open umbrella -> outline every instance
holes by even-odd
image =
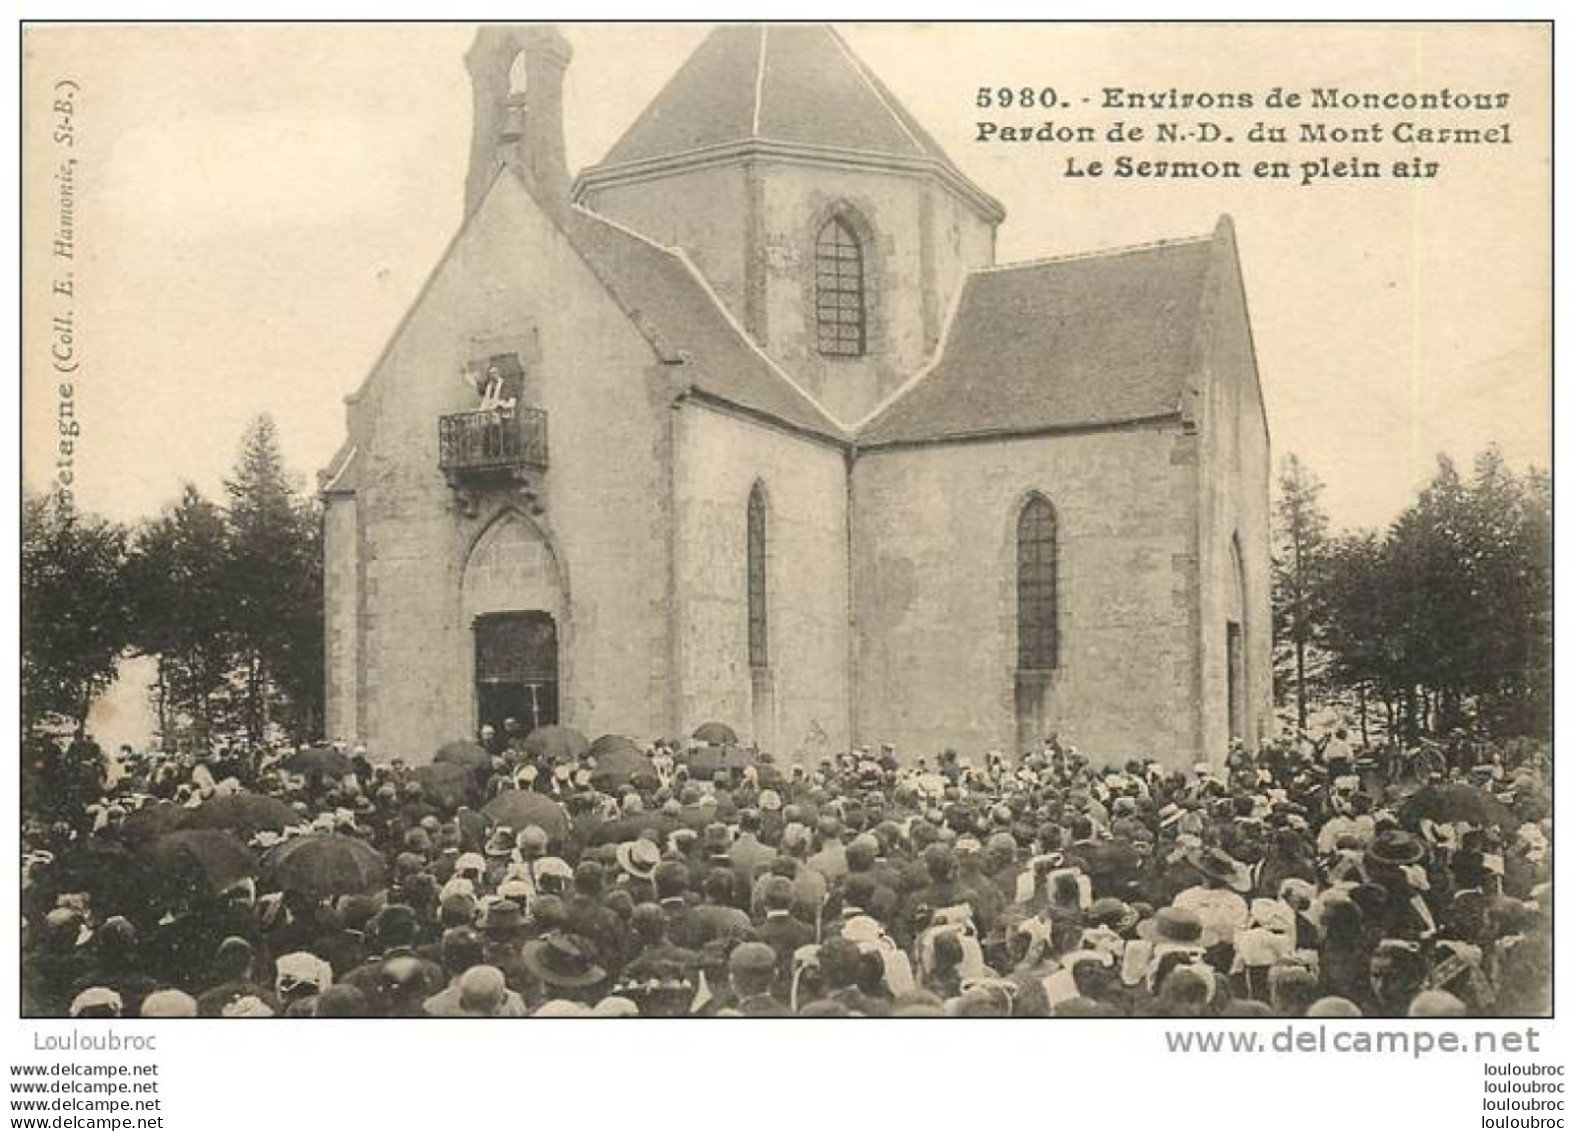
[[[548,725],[536,729],[527,736],[523,744],[524,750],[538,759],[555,764],[577,761],[587,753],[591,745],[584,735],[573,728],[557,725]]]
[[[345,776],[351,769],[350,759],[342,752],[329,747],[308,747],[297,751],[283,758],[280,763],[285,769],[298,774],[316,774],[336,778]]]
[[[1138,875],[1143,865],[1143,858],[1129,842],[1111,839],[1080,842],[1066,849],[1066,855],[1080,858],[1092,883],[1095,897],[1124,894],[1122,887]]]
[[[592,774],[592,782],[599,786],[620,786],[641,777],[657,778],[656,771],[649,757],[630,741],[619,744],[612,744],[604,748],[602,753],[595,756],[595,767]]]
[[[509,789],[498,794],[482,810],[494,824],[504,826],[517,832],[527,826],[537,825],[555,839],[562,839],[569,831],[570,821],[564,808],[545,795],[529,790]]]
[[[698,741],[713,746],[736,746],[738,742],[738,737],[735,731],[729,726],[718,721],[709,721],[700,725],[693,733],[693,738]]]
[[[276,798],[261,794],[242,791],[208,800],[192,811],[184,823],[186,827],[196,829],[229,829],[248,835],[261,831],[277,831],[303,822],[303,817],[290,806]]]
[[[143,841],[174,831],[186,825],[194,811],[166,800],[147,804],[128,814],[122,826],[122,835],[129,841]]]
[[[752,751],[738,746],[708,746],[692,751],[686,761],[691,776],[701,779],[708,779],[723,771],[739,772],[743,769],[757,764],[758,756]]]
[[[471,800],[476,790],[476,785],[471,771],[450,763],[434,763],[417,767],[411,773],[411,778],[422,785],[426,800],[441,808],[454,808]]]
[[[471,741],[461,740],[448,743],[440,748],[433,759],[434,764],[451,764],[471,771],[490,769],[492,760],[490,753],[479,745]]]
[[[185,829],[163,835],[149,842],[140,852],[164,880],[178,884],[189,883],[201,889],[218,891],[239,880],[257,874],[256,862],[248,849],[231,834],[217,829]]]
[[[138,921],[163,905],[155,894],[159,878],[143,854],[135,854],[124,845],[98,837],[87,837],[64,846],[53,863],[46,866],[35,878],[35,887],[52,901],[54,896],[70,892],[83,892],[89,895],[94,911],[104,917],[121,914]]]
[[[1400,821],[1413,828],[1424,818],[1440,823],[1466,822],[1478,826],[1516,827],[1520,822],[1513,812],[1491,793],[1462,782],[1425,786],[1407,798],[1400,808]]]
[[[625,757],[632,754],[643,756],[643,749],[635,742],[626,736],[614,734],[605,734],[600,737],[589,747],[588,756],[596,761],[598,766],[614,756]]]
[[[288,840],[270,851],[264,859],[265,873],[280,889],[295,892],[318,900],[344,894],[363,894],[386,887],[387,872],[385,860],[372,846],[356,838],[335,834],[313,834]]]
[[[479,851],[486,840],[489,823],[483,813],[462,805],[454,815],[454,822],[459,828],[461,836],[461,846],[463,851]]]

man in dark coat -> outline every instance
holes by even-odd
[[[399,1016],[396,1011],[407,1006],[417,1011],[407,1015],[418,1015],[420,1001],[441,988],[446,982],[441,966],[416,955],[414,948],[419,936],[419,922],[412,908],[400,904],[390,904],[377,913],[371,923],[371,934],[380,951],[360,966],[346,973],[340,981],[353,986],[364,995],[374,1015]],[[409,959],[415,966],[401,966],[394,976],[389,976],[389,964],[399,959]]]
[[[777,959],[777,975],[776,988],[780,996],[790,986],[794,956],[798,949],[815,942],[815,933],[812,925],[796,917],[793,912],[794,895],[791,881],[784,876],[773,876],[766,881],[763,894],[763,913],[755,929],[759,939],[773,950]]]
[[[703,901],[689,913],[689,918],[695,925],[695,934],[701,946],[715,939],[736,939],[748,933],[752,926],[749,915],[735,907],[736,891],[735,878],[729,870],[715,869],[706,876],[703,886]]]
[[[207,989],[196,997],[199,1017],[221,1017],[223,1007],[240,998],[250,996],[257,997],[277,1013],[282,1012],[271,987],[254,980],[256,961],[252,944],[243,938],[232,936],[223,940],[218,947],[213,965],[213,980]]]
[[[625,960],[626,936],[623,920],[603,903],[604,870],[598,862],[586,860],[577,865],[573,879],[574,893],[567,902],[568,928],[571,933],[589,941],[595,950],[595,961],[615,977]]]
[[[947,845],[933,842],[924,849],[922,861],[928,882],[911,893],[904,902],[900,924],[892,924],[903,928],[904,935],[897,940],[905,945],[905,931],[918,931],[933,912],[967,902],[967,895],[956,883],[957,864],[954,853]]]
[[[1383,938],[1418,939],[1429,937],[1437,930],[1435,920],[1419,889],[1413,883],[1409,869],[1425,862],[1426,849],[1418,837],[1398,829],[1390,829],[1379,833],[1364,853],[1364,862],[1371,885],[1382,889],[1386,896],[1368,909],[1368,920]]]
[[[896,918],[901,908],[901,896],[886,877],[895,875],[894,871],[880,865],[878,840],[870,834],[861,834],[846,846],[847,875],[843,880],[843,885],[854,876],[866,876],[873,889],[865,911],[889,926]]]
[[[635,982],[691,977],[698,968],[698,954],[696,950],[675,945],[667,935],[669,917],[659,904],[645,903],[635,907],[630,924],[633,944],[632,957],[625,967],[624,981]]]
[[[694,918],[688,900],[690,872],[685,862],[668,860],[661,863],[656,869],[654,876],[657,900],[666,919],[666,936],[674,945],[696,951],[704,942],[702,926]]]
[[[734,948],[729,958],[730,977],[735,1001],[732,1008],[748,1017],[777,1017],[790,1015],[789,1009],[773,992],[777,982],[777,957],[771,946],[758,942],[745,942]]]
[[[731,847],[731,857],[734,867],[747,875],[750,885],[767,868],[776,855],[776,850],[760,841],[762,822],[758,811],[750,809],[741,812],[739,816],[739,834]]]

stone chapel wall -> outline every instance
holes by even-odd
[[[579,256],[519,185],[503,175],[429,284],[354,406],[369,436],[361,454],[356,501],[364,582],[360,596],[357,737],[377,756],[427,760],[438,744],[473,731],[472,633],[463,608],[463,574],[474,545],[503,509],[530,507],[522,497],[487,496],[475,515],[463,514],[438,467],[437,422],[440,415],[474,409],[477,396],[459,377],[466,362],[503,351],[519,353],[526,369],[526,399],[548,413],[549,461],[535,521],[552,547],[566,590],[566,623],[560,627],[563,717],[593,735],[606,731],[661,734],[667,720],[667,507],[663,490],[668,439],[665,383],[649,349],[590,274]]]
[[[676,475],[677,506],[679,666],[685,730],[711,718],[722,720],[789,762],[845,749],[849,735],[848,577],[845,458],[839,449],[691,402],[682,408]],[[762,484],[766,503],[768,630],[774,710],[762,734],[756,730],[748,651],[745,536],[747,499],[755,483]]]
[[[1046,727],[1095,757],[1151,756],[1169,765],[1188,765],[1195,751],[1192,740],[1194,651],[1189,597],[1195,578],[1192,531],[1196,519],[1195,440],[1176,425],[976,443],[957,443],[861,453],[854,466],[853,517],[854,601],[857,650],[856,739],[863,743],[894,742],[903,757],[932,756],[947,745],[978,758],[990,747],[1010,752],[1016,743],[1015,533],[1017,516],[1030,491],[1042,492],[1057,514],[1060,662],[1049,687]]]

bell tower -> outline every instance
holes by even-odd
[[[464,60],[472,85],[473,119],[471,152],[465,190],[465,215],[475,212],[498,169],[508,163],[528,175],[543,203],[567,206],[569,180],[566,164],[562,110],[564,73],[572,57],[572,47],[556,28],[549,25],[490,25],[480,28]]]

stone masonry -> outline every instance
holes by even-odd
[[[348,407],[346,442],[323,476],[329,735],[418,762],[479,725],[478,630],[497,614],[536,613],[555,626],[558,718],[589,735],[679,736],[714,718],[791,763],[860,744],[893,743],[903,757],[1021,747],[1053,733],[1098,756],[1221,762],[1232,734],[1255,743],[1270,725],[1268,522],[1269,445],[1233,228],[1157,247],[997,267],[993,247],[1004,209],[964,176],[830,28],[737,25],[710,37],[602,161],[571,178],[563,163],[561,107],[569,41],[551,28],[483,28],[467,61],[475,89],[475,133],[461,229]],[[543,461],[518,461],[501,477],[439,467],[439,419],[477,412],[477,367],[498,356],[518,362],[520,411],[544,422]],[[1018,674],[1017,516],[1034,495],[1054,508],[1054,669]],[[857,239],[866,348],[857,356],[822,355],[817,345],[816,236],[836,216]],[[750,598],[748,499],[763,498],[764,594]],[[750,616],[768,625],[768,663],[750,663]],[[509,89],[523,60],[526,89]]]

